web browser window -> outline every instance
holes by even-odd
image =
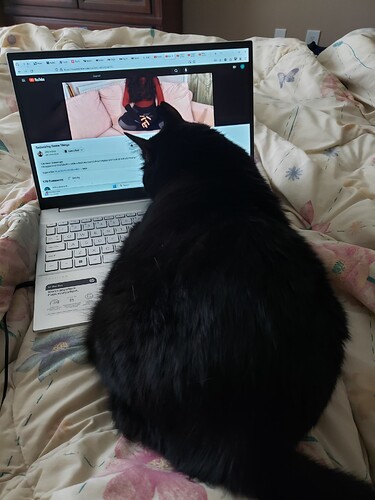
[[[125,136],[124,132],[137,133],[148,139],[162,128],[162,120],[157,117],[158,100],[164,100],[174,106],[186,120],[200,122],[214,127],[246,150],[252,153],[252,72],[251,49],[234,45],[230,47],[212,43],[212,48],[196,46],[194,50],[170,46],[162,50],[156,47],[139,49],[109,49],[101,51],[47,52],[13,55],[11,70],[30,158],[40,198],[49,199],[138,188],[142,187],[141,155],[138,147]],[[146,84],[153,86],[153,94],[145,91]],[[137,95],[136,82],[143,88]]]

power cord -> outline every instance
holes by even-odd
[[[7,311],[3,317],[3,325],[5,337],[5,343],[4,362],[5,360],[4,369],[4,384],[2,398],[0,405],[0,409],[2,408],[6,395],[8,387],[8,381],[9,375],[8,371],[9,357],[9,333],[7,323]],[[14,292],[19,289],[34,286],[35,281],[27,281],[16,285]]]

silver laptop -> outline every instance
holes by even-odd
[[[99,297],[101,287],[108,271],[132,225],[141,220],[149,202],[142,185],[142,159],[138,147],[124,135],[124,131],[142,135],[148,139],[163,126],[157,115],[158,100],[163,99],[177,108],[186,120],[208,123],[252,154],[253,150],[252,48],[251,41],[198,44],[64,51],[8,53],[8,62],[16,96],[41,210],[39,247],[37,259],[34,320],[33,329],[37,331],[85,323],[94,304]],[[154,94],[135,96],[129,90],[131,81],[153,81]]]

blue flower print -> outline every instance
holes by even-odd
[[[354,57],[361,65],[367,69],[373,70],[375,68],[367,66],[357,55],[355,51],[352,46],[342,40],[338,40],[340,41],[335,42],[332,46],[336,48],[341,46],[343,45],[348,47],[351,51]]]
[[[65,360],[69,359],[76,363],[82,364],[86,362],[86,355],[83,336],[78,334],[75,330],[63,330],[46,334],[42,334],[35,339],[32,349],[36,353],[27,358],[17,369],[17,371],[26,372],[30,370],[39,363],[39,380],[42,381],[50,374],[57,371],[63,365]]]
[[[339,154],[336,147],[332,147],[328,148],[323,152],[327,157],[331,158],[338,157]]]
[[[285,177],[292,181],[297,180],[299,180],[302,174],[302,169],[298,168],[300,167],[293,166],[286,171],[286,173]]]

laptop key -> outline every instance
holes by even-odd
[[[131,225],[132,223],[132,222],[131,218],[126,217],[122,219],[121,220],[121,224],[124,225]]]
[[[75,240],[76,236],[75,237],[75,233],[68,233],[63,235],[63,241],[71,241]]]
[[[47,227],[46,230],[46,234],[47,236],[54,235],[56,232],[56,228],[54,227]]]
[[[64,251],[54,252],[46,254],[45,258],[46,262],[48,262],[66,259],[72,258],[72,251],[70,250],[66,250]]]
[[[84,230],[86,231],[80,231],[76,233],[77,240],[78,239],[84,239],[88,238],[89,234],[88,235],[88,231]]]
[[[117,235],[112,235],[107,237],[107,243],[109,244],[118,243],[119,241],[119,236]]]
[[[75,267],[82,267],[87,266],[87,258],[85,257],[79,257],[81,258],[76,258],[74,259],[74,263]]]
[[[105,254],[114,252],[114,248],[112,244],[108,244],[110,245],[104,245],[102,248],[102,253]]]
[[[63,250],[65,250],[65,243],[61,242],[62,243],[56,243],[46,244],[46,249],[45,247],[46,252],[57,252]]]
[[[83,257],[87,255],[87,252],[85,248],[78,248],[80,249],[75,249],[74,252],[74,257]]]
[[[79,248],[79,242],[75,240],[71,241],[68,241],[67,246],[68,249],[75,249]]]
[[[61,261],[60,262],[60,270],[69,269],[73,268],[73,263],[72,259],[66,259]]]
[[[48,272],[53,271],[57,271],[59,267],[59,263],[56,261],[52,262],[47,262],[45,265],[45,271]]]
[[[96,247],[92,247],[88,248],[88,254],[91,255],[99,255],[100,253],[100,247],[94,246]]]
[[[117,254],[115,253],[111,253],[109,254],[104,254],[103,257],[103,263],[110,263],[114,261],[117,257]]]
[[[52,236],[47,236],[46,239],[46,243],[48,244],[61,242],[62,240],[62,236],[60,235],[54,235]]]
[[[92,255],[94,256],[89,256],[89,265],[96,265],[101,264],[101,255]]]
[[[94,245],[97,246],[101,245],[105,245],[106,241],[105,237],[104,236],[100,236],[102,237],[94,238],[93,241]]]
[[[93,246],[93,241],[89,238],[85,239],[80,240],[80,244],[81,248],[84,248]]]

